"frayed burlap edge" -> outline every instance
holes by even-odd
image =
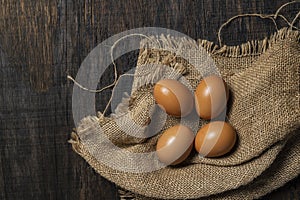
[[[272,34],[268,37],[266,37],[262,40],[255,40],[249,41],[240,45],[234,46],[229,46],[225,45],[220,47],[219,45],[213,42],[206,40],[202,39],[198,39],[197,42],[198,45],[206,50],[209,54],[214,55],[226,57],[238,57],[253,56],[257,56],[265,52],[277,42],[278,40],[282,40],[288,38],[294,38],[298,41],[300,40],[300,36],[299,31],[291,30],[285,27]],[[193,47],[195,41],[190,39],[184,38],[178,39],[168,35],[168,36],[161,35],[156,37],[151,37],[150,36],[151,40],[146,40],[146,39],[141,42],[141,47],[142,49],[140,53],[140,58],[147,53],[147,48],[159,45],[163,49],[167,49],[172,48],[174,49],[179,48],[183,49]]]

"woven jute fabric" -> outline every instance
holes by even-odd
[[[138,166],[136,160],[128,159],[118,159],[127,155],[122,151],[106,152],[109,144],[104,142],[99,143],[104,136],[111,142],[128,153],[139,153],[154,152],[157,140],[164,130],[180,122],[190,126],[196,125],[192,119],[184,120],[169,116],[165,117],[164,113],[154,109],[153,86],[159,79],[172,78],[187,83],[192,91],[203,77],[210,73],[209,67],[201,73],[188,61],[174,53],[190,49],[193,42],[185,38],[175,38],[163,35],[142,42],[131,94],[124,98],[115,111],[110,117],[98,116],[91,116],[84,118],[74,134],[71,142],[74,150],[84,158],[99,174],[112,181],[125,190],[130,191],[132,199],[196,199],[200,198],[223,199],[248,199],[257,198],[281,186],[298,175],[300,171],[300,158],[299,133],[300,123],[299,100],[299,73],[300,59],[299,32],[283,28],[268,38],[260,41],[252,41],[239,46],[226,46],[220,47],[208,41],[198,39],[197,44],[205,50],[214,62],[218,70],[230,88],[230,96],[226,119],[235,128],[238,135],[238,142],[232,153],[220,158],[201,158],[194,151],[187,160],[177,167],[167,167],[149,172],[130,172],[131,166],[148,170],[147,166]],[[158,124],[166,119],[158,135],[150,137],[138,137],[142,134],[146,136],[155,130],[155,126],[148,128],[154,114]],[[144,154],[150,161],[153,157],[152,167],[160,165],[154,154]],[[158,42],[164,50],[152,49],[150,42]],[[114,167],[102,162],[103,155],[109,157]],[[208,121],[197,118],[197,129]],[[200,53],[195,59],[198,62],[206,62]],[[123,166],[129,166],[124,170],[118,170]],[[129,131],[136,132],[129,135]]]

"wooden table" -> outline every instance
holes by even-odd
[[[86,0],[26,1],[12,0],[0,3],[0,105],[0,199],[6,200],[13,199],[68,199],[72,200],[81,199],[119,199],[116,186],[98,175],[83,159],[73,152],[67,141],[74,126],[72,115],[72,93],[73,83],[66,79],[67,74],[75,77],[82,61],[95,46],[111,36],[125,30],[141,27],[162,27],[176,30],[188,35],[193,39],[201,38],[217,42],[217,30],[226,20],[235,15],[245,13],[258,13],[273,14],[287,0],[263,1],[230,0],[226,1],[216,0],[189,1],[163,0],[150,1],[144,0],[121,1],[115,0]],[[227,45],[234,45],[253,39],[261,39],[274,32],[275,28],[271,21],[261,20],[257,18],[245,18],[234,22],[229,27],[224,29],[223,40]],[[300,187],[300,179],[298,178],[265,197],[271,199],[299,199]],[[137,52],[132,53],[117,60],[119,74],[135,65]],[[299,4],[285,7],[282,12],[290,21],[300,9]],[[97,105],[97,109],[102,110],[108,101],[110,90],[96,96],[102,100]],[[101,78],[101,86],[106,85],[112,81],[112,71],[108,70],[105,77]],[[279,20],[279,27],[284,26],[283,22]]]

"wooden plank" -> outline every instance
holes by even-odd
[[[173,29],[186,34],[195,39],[202,38],[217,42],[217,31],[221,24],[234,15],[245,13],[274,13],[279,6],[287,1],[282,0],[272,1],[258,1],[232,0],[228,1],[214,0],[193,1],[159,0],[155,1],[137,0],[128,1],[106,0],[89,0],[85,1],[75,0],[40,1],[31,3],[13,0],[0,3],[0,44],[3,60],[0,67],[0,147],[1,156],[0,165],[0,199],[118,199],[116,186],[98,175],[86,162],[73,152],[67,141],[74,124],[72,116],[72,83],[66,80],[66,75],[76,76],[78,70],[82,61],[95,46],[114,34],[133,28],[155,26]],[[272,22],[266,22],[253,18],[234,21],[230,27],[224,29],[222,40],[229,45],[233,45],[253,39],[263,38],[275,30]],[[134,52],[117,60],[118,70],[121,74],[135,65],[137,52]],[[98,110],[103,110],[109,98],[109,90],[96,96],[99,100],[96,106]],[[299,181],[293,181],[290,186],[273,193],[270,197],[281,196],[294,188],[299,188]],[[299,6],[289,6],[281,12],[291,19],[299,9]],[[112,70],[108,69],[99,86],[108,85],[113,79]]]

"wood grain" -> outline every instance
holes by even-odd
[[[223,1],[219,0],[186,1],[172,0],[167,1],[163,0],[150,1],[144,0],[121,1],[115,0],[91,0],[21,1],[0,1],[0,86],[1,90],[0,103],[0,150],[1,154],[0,165],[0,199],[68,199],[72,200],[81,199],[119,199],[116,186],[98,175],[85,161],[73,152],[67,141],[74,125],[72,114],[72,83],[66,79],[67,75],[75,76],[83,60],[95,46],[114,34],[133,28],[153,26],[173,29],[186,34],[195,39],[204,38],[217,43],[217,31],[221,24],[234,15],[245,13],[274,13],[286,0],[271,1],[265,0],[260,1],[232,0]],[[230,26],[225,28],[222,37],[224,42],[229,45],[235,45],[253,39],[261,39],[275,31],[273,23],[253,18],[246,18],[241,20],[234,21]],[[299,197],[300,187],[299,178],[264,198],[270,198],[291,199]],[[118,70],[121,74],[135,65],[137,52],[132,53],[117,60]],[[109,98],[110,90],[97,95],[97,109],[103,110]],[[292,19],[300,9],[297,5],[287,7],[281,11],[288,19]],[[100,82],[99,86],[107,85],[113,80],[112,70],[108,69]],[[279,20],[279,26],[284,26],[283,22]]]

